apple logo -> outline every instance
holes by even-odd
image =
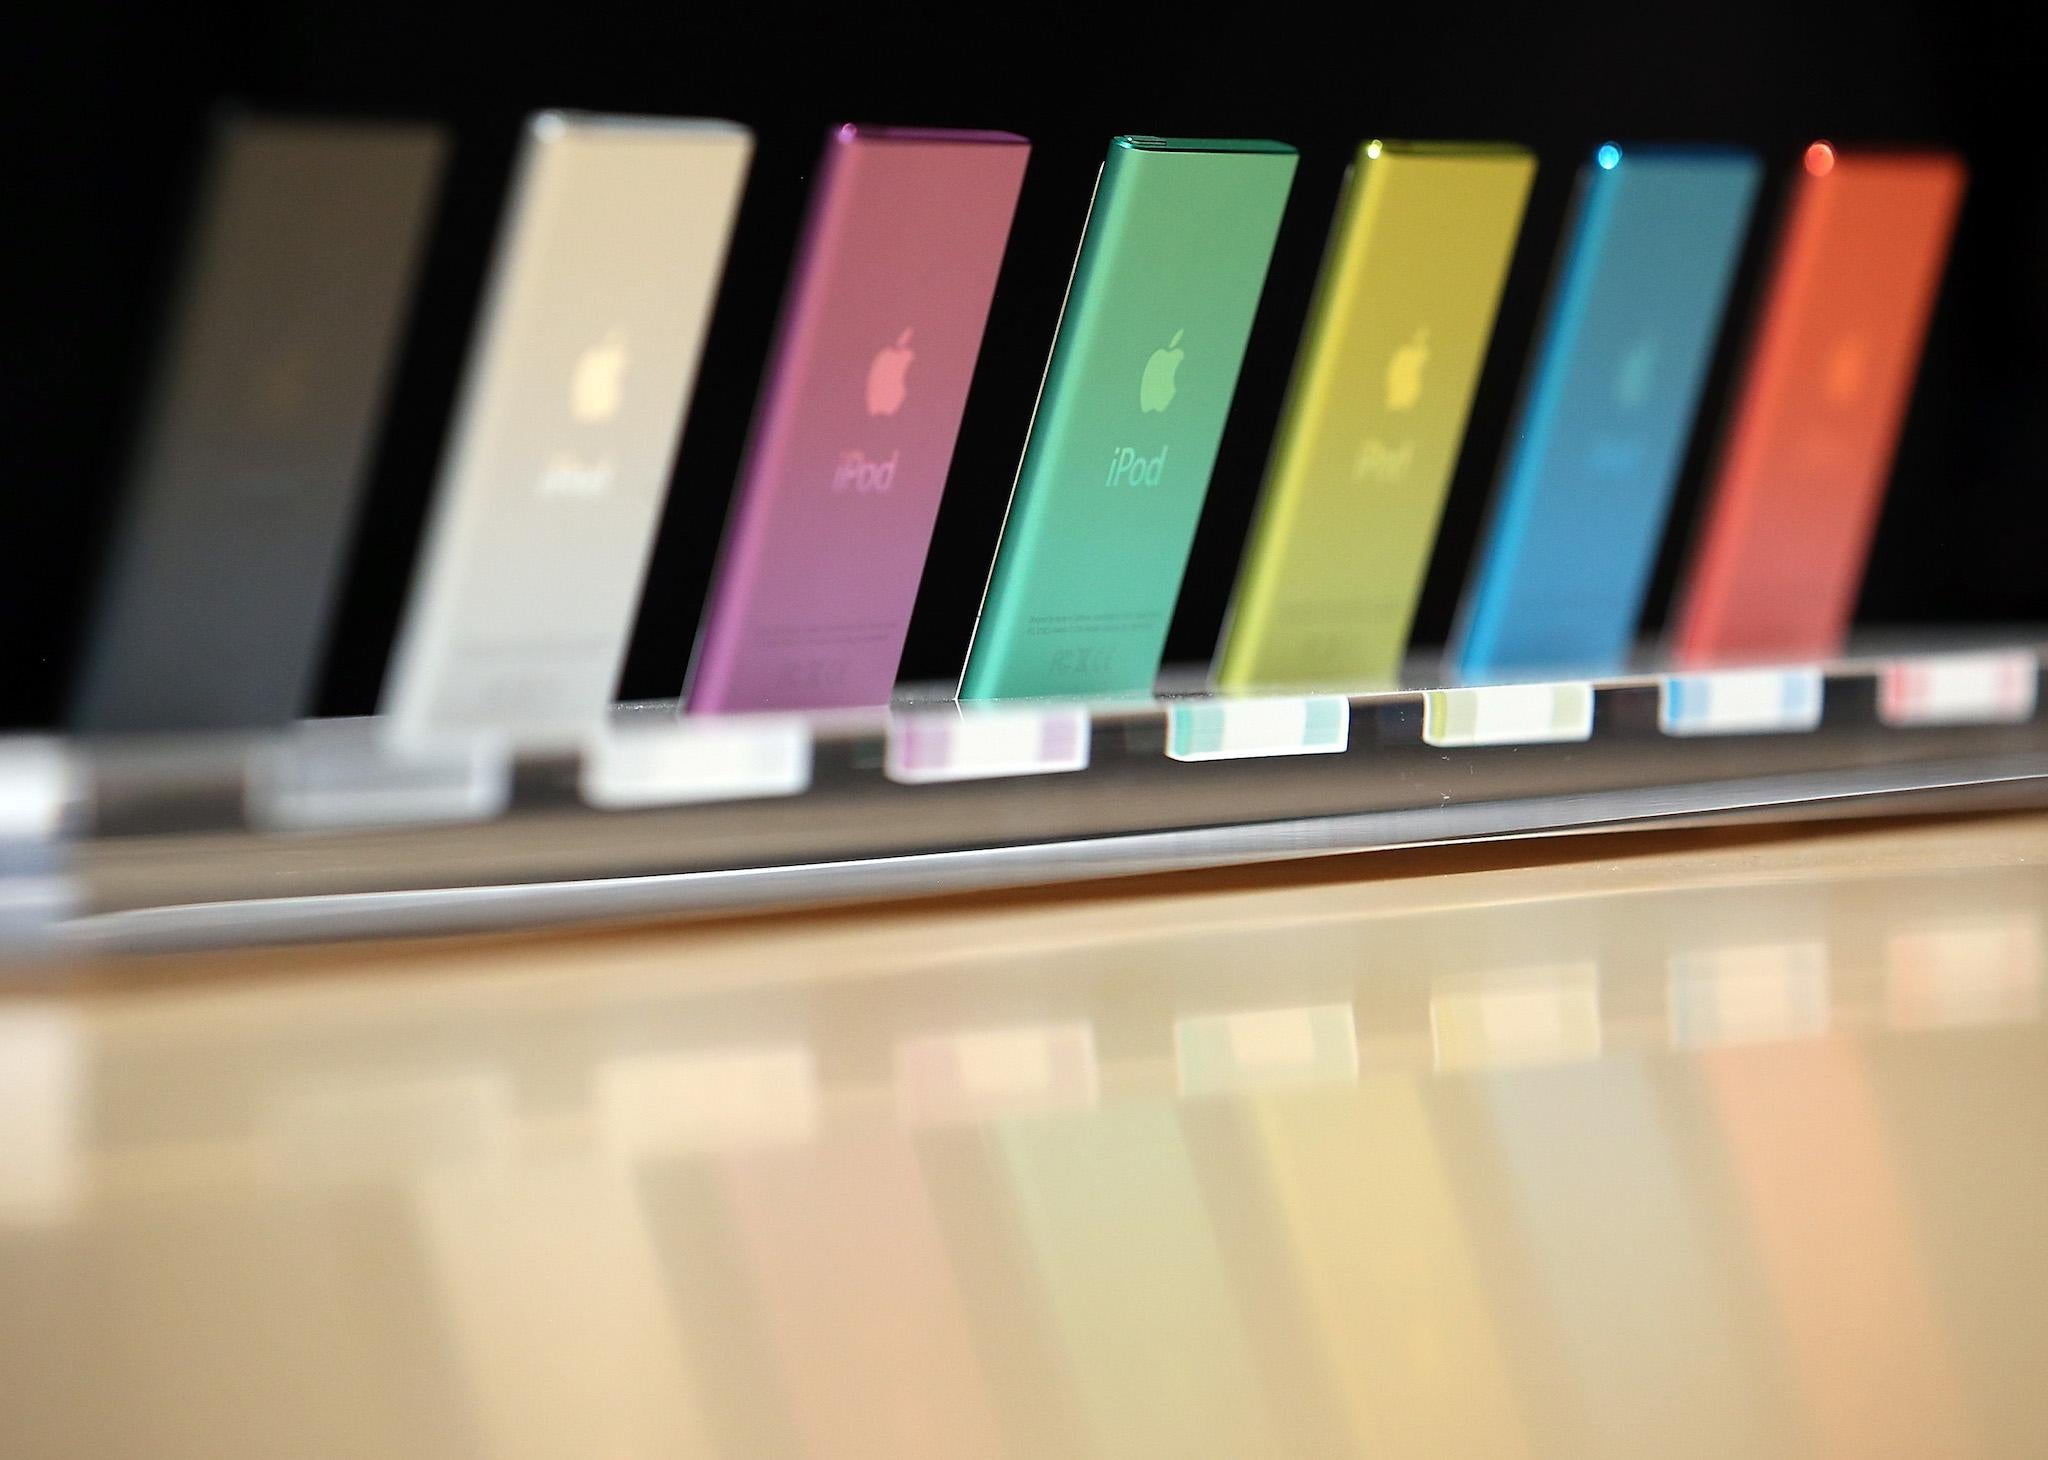
[[[1142,412],[1163,412],[1169,407],[1177,392],[1176,373],[1186,353],[1179,347],[1185,330],[1177,330],[1166,347],[1152,352],[1141,379],[1140,402]]]
[[[1414,407],[1422,394],[1423,374],[1429,355],[1427,326],[1417,329],[1409,341],[1395,350],[1389,360],[1385,377],[1387,410],[1395,412],[1406,412]]]
[[[1614,393],[1617,400],[1623,407],[1631,409],[1641,405],[1651,393],[1658,357],[1658,346],[1654,337],[1645,337],[1634,345],[1621,359],[1617,373]]]
[[[1868,369],[1869,350],[1862,334],[1851,334],[1836,343],[1828,355],[1824,369],[1823,388],[1825,396],[1831,404],[1842,406],[1853,402],[1861,392]]]
[[[621,401],[623,378],[628,363],[625,334],[621,328],[615,326],[608,330],[601,342],[585,350],[576,363],[571,382],[571,413],[576,421],[586,424],[603,423],[615,417]]]
[[[914,329],[906,327],[892,346],[885,347],[874,356],[867,375],[865,391],[866,409],[870,415],[894,415],[900,410],[907,396],[906,374],[914,360],[916,354],[910,347]]]

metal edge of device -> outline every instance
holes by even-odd
[[[525,883],[266,897],[133,908],[61,918],[48,931],[48,952],[80,956],[378,937],[449,935],[572,923],[616,922],[800,904],[824,905],[999,888],[1052,880],[1102,879],[1207,866],[1608,829],[1842,814],[1848,806],[1880,813],[1909,798],[1974,792],[1964,810],[2048,803],[2048,753],[2027,756],[1875,767],[1458,805],[781,866]]]

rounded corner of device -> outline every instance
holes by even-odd
[[[1372,163],[1398,161],[1464,168],[1486,168],[1513,173],[1531,181],[1538,168],[1538,154],[1532,146],[1521,142],[1483,139],[1424,140],[1377,137],[1360,142],[1351,157],[1351,171],[1366,171]]]
[[[545,108],[529,113],[524,124],[525,135],[532,143],[547,144],[563,141],[576,134],[616,135],[647,134],[666,138],[687,137],[700,142],[751,148],[755,135],[750,126],[725,118],[676,117],[663,115],[598,113],[562,108]]]
[[[827,133],[828,145],[837,146],[885,143],[910,143],[1030,148],[1030,139],[1020,134],[998,129],[966,128],[947,128],[885,124],[848,120],[832,124]]]
[[[1214,153],[1283,156],[1293,160],[1299,157],[1298,149],[1292,144],[1269,138],[1201,138],[1167,137],[1148,134],[1117,134],[1111,138],[1111,152],[1121,150],[1138,153]]]
[[[578,114],[564,109],[546,108],[531,112],[526,118],[523,129],[526,136],[536,143],[553,143],[564,137],[578,119]]]
[[[1968,186],[1971,176],[1970,164],[1960,152],[1950,147],[1910,145],[1868,146],[1845,146],[1826,139],[1818,139],[1806,146],[1801,155],[1803,170],[1814,176],[1832,175],[1839,170],[1855,171],[1873,165],[1913,168],[1924,176],[1938,177],[1959,192]],[[1816,157],[1824,153],[1826,166],[1816,170]]]

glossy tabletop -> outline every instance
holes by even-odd
[[[483,941],[351,946],[11,970],[0,991],[0,1455],[39,1456],[521,1456],[2032,1455],[2047,1453],[2048,1044],[2041,1019],[2048,817],[1619,835],[1375,855],[974,899]]]

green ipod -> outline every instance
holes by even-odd
[[[1110,144],[959,691],[962,699],[1147,693],[1153,684],[1297,161],[1294,149],[1275,141],[1119,137]]]

